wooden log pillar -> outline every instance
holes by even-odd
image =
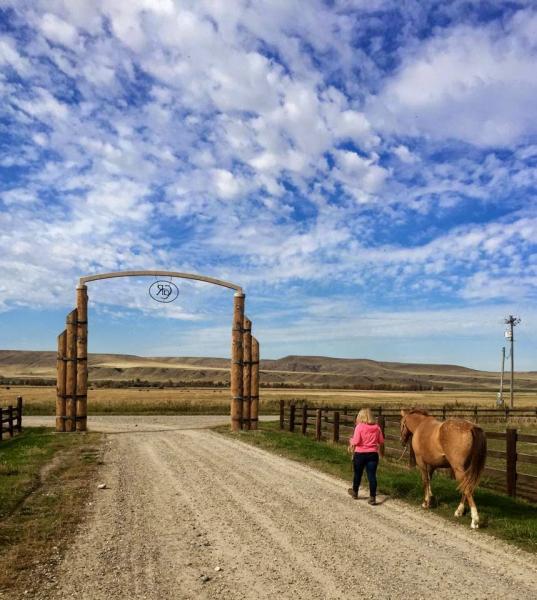
[[[284,400],[280,400],[279,403],[279,409],[280,421],[279,419],[280,426],[280,430],[284,430],[285,420],[285,404]]]
[[[77,287],[76,293],[77,307],[76,357],[76,431],[87,431],[87,397],[88,375],[87,337],[88,329],[88,315],[87,311],[88,301],[87,286],[83,285]]]
[[[339,436],[340,428],[340,412],[338,411],[334,411],[333,416],[333,442],[335,443],[339,443],[339,439],[340,435]]]
[[[66,402],[66,352],[67,338],[66,329],[57,337],[57,383],[56,387],[57,391],[56,402],[56,432],[65,432]]]
[[[260,349],[258,340],[252,336],[251,370],[251,403],[250,426],[252,430],[258,430],[259,410],[259,379]]]
[[[75,309],[68,314],[66,324],[66,409],[65,432],[71,432],[76,431],[76,392],[77,378],[76,373],[77,369],[76,358],[77,346],[76,342],[77,322],[77,310]]]
[[[307,405],[305,402],[302,406],[302,416],[301,431],[302,435],[306,435],[307,433],[307,424],[308,418]]]
[[[16,419],[16,427],[18,432],[21,433],[22,431],[22,416],[23,404],[23,400],[22,396],[18,396],[17,398]]]
[[[231,368],[231,430],[235,432],[240,430],[242,425],[243,399],[243,355],[242,330],[244,318],[244,313],[245,295],[237,291],[234,296],[233,310],[232,333]]]
[[[320,407],[316,412],[316,441],[321,441],[322,429],[322,410]]]
[[[506,428],[506,482],[507,492],[509,496],[516,497],[517,470],[517,428]]]
[[[245,316],[243,320],[243,398],[242,421],[242,429],[251,430],[251,395],[252,355],[252,338],[251,331],[252,323],[250,319]]]
[[[294,432],[295,424],[295,417],[296,405],[293,403],[290,404],[289,425],[289,430],[292,434]]]

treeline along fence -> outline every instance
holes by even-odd
[[[19,434],[22,430],[22,417],[23,405],[22,398],[20,395],[17,399],[15,407],[12,404],[5,408],[0,407],[0,441],[2,441],[5,433],[9,434],[10,437],[13,437],[16,430]]]
[[[498,409],[445,407],[427,409],[430,414],[441,420],[454,417],[467,419],[480,424],[488,424],[484,427],[487,438],[487,465],[484,471],[481,485],[505,493],[513,497],[517,496],[533,502],[537,502],[537,435],[527,434],[512,426],[513,422],[522,421],[537,424],[537,409]],[[281,430],[313,436],[318,441],[327,441],[337,444],[347,444],[355,425],[356,408],[310,407],[306,404],[287,403],[281,399],[279,417]],[[388,459],[402,459],[403,450],[400,444],[400,411],[395,409],[379,407],[372,410],[385,435],[385,452]],[[408,457],[404,463],[409,467],[415,467],[415,459],[409,444]],[[499,426],[505,427],[505,431],[493,431]]]

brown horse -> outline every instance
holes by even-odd
[[[422,508],[430,508],[432,494],[430,481],[436,468],[451,468],[458,483],[458,488],[462,495],[461,501],[455,513],[456,518],[462,516],[465,511],[465,500],[467,500],[471,510],[471,527],[476,530],[479,526],[479,517],[473,494],[485,465],[486,453],[486,438],[482,429],[469,421],[460,419],[450,419],[439,421],[423,409],[401,410],[401,443],[406,446],[410,437],[417,465],[421,473],[425,496]]]

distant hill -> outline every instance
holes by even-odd
[[[455,389],[498,389],[499,373],[475,370],[455,365],[445,365],[384,362],[365,359],[346,359],[318,356],[293,356],[273,360],[269,359],[260,360],[260,383],[265,386],[350,388],[363,389],[428,389],[434,388]],[[141,384],[145,382],[166,384],[225,385],[229,382],[229,359],[190,357],[164,357],[150,358],[133,355],[103,354],[90,354],[88,361],[90,383],[101,386],[104,382]],[[0,350],[0,374],[4,379],[53,380],[55,376],[56,352]],[[522,372],[516,374],[517,389],[537,389],[537,372]]]

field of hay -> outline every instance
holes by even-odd
[[[494,392],[476,391],[426,391],[414,392],[282,389],[260,389],[260,413],[267,414],[277,412],[279,400],[306,402],[313,406],[346,406],[350,408],[368,405],[373,406],[392,406],[396,407],[458,405],[465,406],[495,407],[495,396]],[[125,389],[97,389],[88,391],[88,409],[91,414],[159,414],[163,413],[226,414],[229,410],[229,390],[224,388],[127,388]],[[1,386],[0,391],[0,406],[4,407],[14,402],[18,394],[24,397],[24,413],[29,414],[54,414],[56,391],[54,387],[35,386]],[[515,395],[515,407],[537,407],[537,392],[520,392]]]

